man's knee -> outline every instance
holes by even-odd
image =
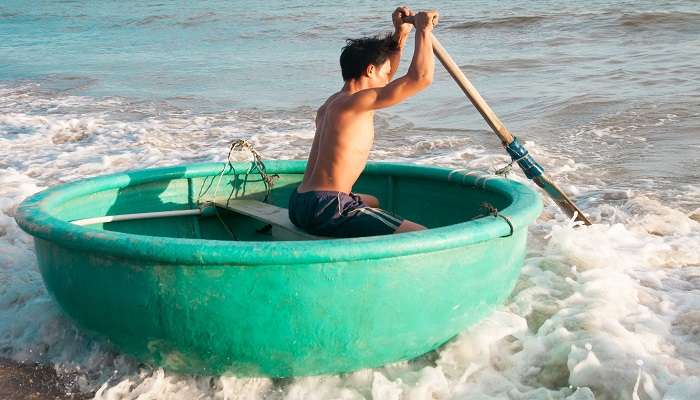
[[[375,208],[379,208],[379,200],[375,196],[367,194],[357,194],[361,199],[363,203],[369,207]]]

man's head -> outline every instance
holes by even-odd
[[[341,53],[340,62],[343,78],[346,82],[352,80],[367,78],[370,87],[378,87],[386,85],[389,80],[389,76],[391,68],[389,57],[392,53],[399,50],[398,44],[391,35],[383,36],[369,37],[357,39],[348,39]]]

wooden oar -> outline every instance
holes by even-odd
[[[513,160],[522,168],[526,176],[543,189],[568,216],[587,225],[592,224],[589,220],[565,193],[550,179],[544,174],[544,170],[532,157],[522,145],[519,140],[510,133],[447,52],[435,36],[431,34],[433,52],[442,64],[501,141]],[[414,23],[414,17],[404,17],[403,22]]]

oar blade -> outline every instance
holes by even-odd
[[[539,187],[543,189],[568,216],[572,218],[575,216],[575,221],[580,221],[586,225],[591,225],[591,222],[566,194],[553,182],[546,175],[542,174],[532,179]]]

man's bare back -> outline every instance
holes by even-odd
[[[350,103],[353,99],[351,93],[340,91],[330,97],[318,111],[316,119],[316,132],[303,181],[298,190],[302,192],[313,190],[325,190],[349,193],[365,166],[374,137],[374,128],[373,123],[374,111],[354,111]]]
[[[329,97],[316,114],[316,131],[303,181],[290,200],[290,217],[295,224],[309,231],[317,230],[335,236],[333,228],[338,226],[360,225],[351,230],[345,229],[351,236],[362,236],[362,225],[348,219],[369,213],[386,224],[389,232],[379,229],[368,229],[368,234],[396,233],[424,229],[421,225],[400,218],[380,209],[377,199],[370,195],[356,195],[352,193],[353,186],[364,169],[374,138],[374,110],[396,104],[424,89],[432,82],[434,64],[430,35],[438,13],[425,12],[415,15],[416,39],[415,53],[407,74],[395,80],[391,80],[398,67],[402,48],[413,25],[402,23],[402,17],[414,15],[407,7],[400,7],[392,14],[395,30],[393,37],[384,39],[372,38],[349,41],[341,56],[345,84],[341,90]],[[327,208],[327,200],[318,199],[330,193],[338,193],[338,212],[333,215],[307,215],[295,211],[302,209]],[[388,50],[382,48],[390,38],[396,46]],[[374,55],[380,62],[364,63]],[[337,219],[325,224],[324,218]],[[382,50],[386,55],[385,60],[380,59]],[[379,55],[371,53],[374,48]]]

